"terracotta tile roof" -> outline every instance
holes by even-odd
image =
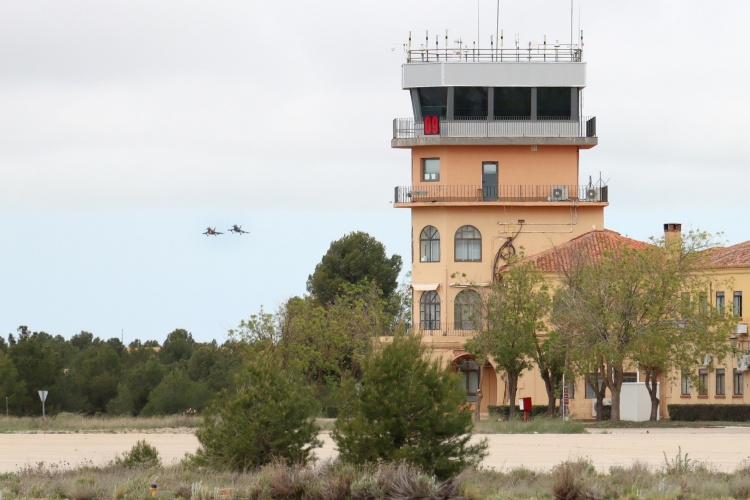
[[[528,257],[526,259],[538,264],[543,272],[556,272],[571,267],[577,262],[595,260],[605,252],[618,248],[627,247],[635,249],[651,247],[651,244],[625,237],[616,232],[604,229],[591,231],[568,241],[561,245]]]
[[[742,243],[737,244],[727,247],[718,247],[710,249],[706,251],[712,268],[716,269],[725,268],[739,268],[750,267],[750,240]]]

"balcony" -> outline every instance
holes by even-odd
[[[596,117],[583,117],[579,120],[575,119],[554,117],[531,119],[523,117],[511,117],[502,119],[468,118],[440,119],[439,134],[425,134],[423,122],[412,118],[396,118],[393,122],[393,133],[392,148],[431,145],[520,145],[529,144],[574,145],[586,148],[595,146],[598,142],[596,135]]]
[[[472,337],[478,332],[474,328],[472,322],[468,321],[461,323],[445,323],[437,320],[412,325],[410,332],[415,335],[430,336],[447,336]]]
[[[435,204],[466,204],[489,203],[504,205],[509,204],[569,203],[608,203],[608,185],[507,185],[483,187],[479,185],[444,185],[431,183],[411,186],[397,186],[394,191],[394,203],[398,206],[407,206]]]

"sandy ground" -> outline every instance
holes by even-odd
[[[674,429],[615,429],[604,432],[594,431],[589,434],[565,435],[537,434],[532,435],[504,434],[477,436],[487,438],[490,452],[482,465],[500,470],[509,470],[522,466],[537,470],[548,470],[566,459],[589,458],[599,470],[606,471],[613,465],[629,466],[637,460],[657,469],[665,464],[665,458],[671,462],[680,453],[691,460],[707,463],[721,471],[731,472],[750,457],[750,427],[714,427],[708,428]],[[116,455],[127,452],[141,439],[157,448],[164,464],[175,464],[187,453],[194,453],[200,444],[190,430],[181,432],[142,433],[0,434],[0,472],[13,472],[21,468],[42,463],[46,466],[67,468],[82,465],[103,465],[114,459]],[[335,458],[336,450],[328,433],[322,433],[324,445],[316,454],[322,460]]]

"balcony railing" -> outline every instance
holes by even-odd
[[[434,320],[412,325],[411,333],[416,335],[431,336],[448,336],[471,337],[477,334],[478,330],[473,326],[475,326],[470,320],[462,323],[445,323],[438,320]]]
[[[399,186],[395,188],[394,203],[439,203],[493,202],[500,203],[527,202],[608,202],[608,185],[507,185],[495,186],[465,185],[445,185],[430,183],[411,186]]]
[[[451,61],[462,62],[582,62],[582,49],[576,45],[554,43],[556,44],[533,44],[529,42],[527,47],[479,49],[475,47],[431,48],[408,49],[406,53],[407,63]]]
[[[490,119],[472,117],[466,118],[440,119],[439,134],[431,135],[424,135],[424,123],[413,118],[395,118],[393,124],[393,139],[411,139],[422,137],[465,138],[486,137],[568,137],[573,138],[596,137],[596,117],[583,117],[579,120],[574,119],[553,117],[532,119],[515,117]]]

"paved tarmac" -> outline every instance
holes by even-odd
[[[678,454],[692,461],[705,462],[719,471],[732,472],[750,457],[750,427],[698,427],[673,429],[629,429],[593,430],[588,434],[561,435],[557,434],[496,434],[476,436],[488,438],[489,454],[482,466],[499,470],[509,470],[521,467],[537,470],[549,470],[565,460],[588,459],[602,472],[607,472],[611,466],[629,466],[638,461],[655,469],[663,467],[666,459],[671,462]],[[157,448],[164,464],[175,464],[187,453],[194,453],[200,444],[192,432],[175,432],[161,433],[142,433],[0,434],[0,472],[14,472],[23,467],[36,466],[41,463],[48,467],[68,468],[83,465],[103,465],[114,459],[116,455],[127,452],[141,439]],[[325,446],[315,451],[319,459],[333,459],[338,454],[328,432],[321,434]]]

